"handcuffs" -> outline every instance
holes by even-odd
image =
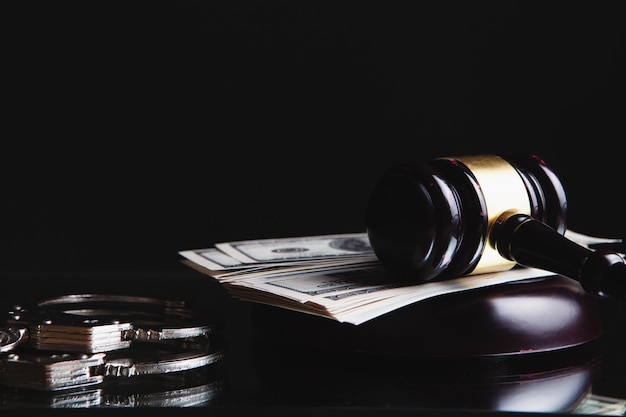
[[[128,377],[166,374],[197,369],[219,361],[224,357],[224,350],[219,346],[214,346],[212,336],[216,329],[216,323],[209,324],[198,321],[192,311],[181,301],[170,301],[147,297],[100,294],[70,294],[39,301],[34,309],[15,306],[8,314],[4,327],[0,327],[0,385],[42,391],[55,391],[90,386],[102,383],[107,377]]]
[[[53,391],[41,391],[18,389],[0,390],[0,408],[7,406],[14,408],[69,408],[73,409],[82,408],[114,408],[167,407],[199,407],[216,403],[222,399],[226,390],[226,385],[221,375],[215,376],[213,372],[206,372],[202,367],[183,372],[164,374],[152,377],[148,385],[131,378],[126,380],[118,379],[105,381],[105,383],[88,387]]]

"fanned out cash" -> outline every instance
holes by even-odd
[[[620,416],[626,415],[626,399],[615,398],[593,394],[589,394],[579,406],[571,412],[572,414],[589,415]]]
[[[320,272],[325,270],[342,269],[351,267],[360,268],[379,263],[364,232],[353,234],[342,234],[242,241],[217,244],[212,248],[182,251],[178,253],[197,266],[202,267],[202,271],[222,282],[239,280],[243,278],[276,276],[302,272]]]
[[[210,248],[180,251],[184,264],[214,278],[224,285],[230,295],[243,300],[267,304],[357,325],[407,305],[440,295],[527,279],[554,276],[551,272],[534,268],[518,267],[502,272],[471,275],[443,281],[420,283],[399,282],[390,272],[381,265],[371,247],[366,233],[354,233],[286,238],[264,239],[219,243]],[[584,246],[602,243],[621,243],[619,239],[596,238],[573,232],[566,232],[566,237]]]

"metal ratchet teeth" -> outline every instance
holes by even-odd
[[[166,355],[160,359],[148,362],[136,361],[132,358],[122,358],[107,360],[104,366],[104,376],[129,377],[140,375],[151,375],[185,371],[205,366],[216,362],[222,359],[224,355],[224,351],[218,350],[213,352],[203,351],[192,351]]]
[[[208,335],[213,331],[212,326],[196,326],[173,328],[162,328],[161,330],[137,328],[137,326],[142,326],[142,323],[136,323],[132,329],[126,330],[122,334],[122,338],[125,340],[154,341],[191,338]]]

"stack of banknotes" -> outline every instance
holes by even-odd
[[[244,300],[272,305],[357,325],[407,305],[440,295],[533,278],[548,277],[555,274],[544,270],[518,266],[504,272],[470,275],[443,281],[422,283],[400,282],[380,264],[371,247],[366,232],[328,235],[252,240],[218,243],[210,248],[179,251],[183,263],[220,281],[232,296]],[[591,237],[568,230],[565,236],[583,246],[606,243],[618,243],[622,240]]]

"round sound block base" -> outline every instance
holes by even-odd
[[[380,354],[428,357],[488,357],[515,356],[549,352],[580,346],[596,340],[602,334],[602,325],[597,298],[586,293],[577,282],[559,275],[482,288],[436,297],[404,307],[359,325],[346,324],[330,319],[263,305],[256,305],[253,318],[265,341],[327,349]]]

